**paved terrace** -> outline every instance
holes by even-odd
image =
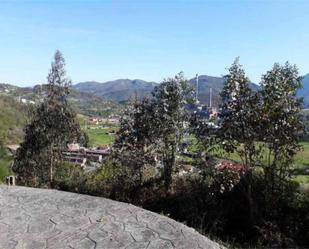
[[[118,248],[138,248],[157,249],[161,248],[206,249],[216,249],[221,247],[192,229],[171,219],[129,204],[113,201],[108,199],[53,190],[21,187],[10,187],[0,184],[0,249],[23,248],[29,249],[46,248],[52,248],[56,249],[67,248],[75,249],[82,248]]]

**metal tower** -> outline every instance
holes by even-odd
[[[210,88],[210,98],[209,107],[212,108],[212,88]]]
[[[197,87],[199,87],[198,82],[199,84],[198,80],[199,82],[199,76],[200,75],[196,74],[196,101],[198,104],[198,92],[199,88]]]

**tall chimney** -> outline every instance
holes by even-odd
[[[210,98],[209,107],[212,108],[212,88],[210,88]]]
[[[196,75],[196,102],[198,102],[198,83],[199,77],[198,79],[199,75],[197,73]]]

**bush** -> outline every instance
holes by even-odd
[[[244,189],[246,189],[246,182],[242,177],[239,182],[236,176],[234,179],[228,172],[222,173],[214,172],[213,177],[202,178],[198,176],[176,178],[172,186],[172,190],[169,195],[163,195],[158,191],[152,194],[150,198],[144,199],[143,207],[159,213],[163,213],[200,231],[201,233],[216,237],[240,247],[262,247],[283,248],[308,246],[309,242],[309,202],[308,193],[299,193],[297,185],[293,184],[289,185],[289,190],[279,202],[278,206],[274,206],[277,210],[272,214],[271,210],[266,210],[265,197],[263,193],[265,186],[259,174],[253,174],[252,192],[254,208],[254,216],[253,223],[250,222],[250,214],[248,210],[248,204]],[[221,184],[229,183],[232,178],[235,182],[233,189],[226,189],[223,193]],[[223,177],[224,173],[228,175]]]
[[[78,165],[67,163],[64,162],[60,167],[57,167],[57,169],[55,173],[54,183],[54,187],[65,191],[69,191],[74,192],[83,193],[84,191],[86,180],[86,174],[82,168]]]
[[[11,174],[11,173],[10,165],[12,161],[12,158],[6,154],[5,148],[4,147],[2,143],[2,141],[0,141],[0,182],[5,182],[5,178],[9,175]]]
[[[287,183],[286,190],[277,203],[273,203],[273,210],[268,209],[270,203],[266,203],[265,193],[266,189],[262,172],[256,172],[252,173],[253,222],[250,221],[250,214],[248,210],[248,200],[246,195],[247,183],[244,173],[231,170],[216,170],[208,168],[201,173],[174,178],[169,192],[166,192],[164,185],[160,180],[151,179],[138,185],[126,167],[122,167],[110,158],[101,168],[87,174],[81,167],[70,164],[65,164],[56,171],[55,178],[56,187],[63,190],[105,197],[134,204],[158,213],[162,213],[172,218],[195,228],[204,234],[218,238],[236,246],[247,247],[270,247],[274,248],[301,247],[309,244],[309,190],[301,192],[299,188],[299,184],[292,181]]]

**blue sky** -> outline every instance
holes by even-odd
[[[66,58],[68,74],[75,83],[88,80],[104,81],[122,78],[138,78],[151,81],[159,81],[182,70],[189,79],[197,73],[220,76],[226,73],[226,69],[238,55],[248,75],[253,82],[259,82],[260,76],[270,68],[274,62],[282,63],[288,60],[298,66],[301,74],[309,73],[309,0],[246,1],[228,0],[209,1],[143,0],[67,1],[47,1],[0,1],[0,82],[6,82],[24,86],[45,82],[54,51],[59,48]]]

